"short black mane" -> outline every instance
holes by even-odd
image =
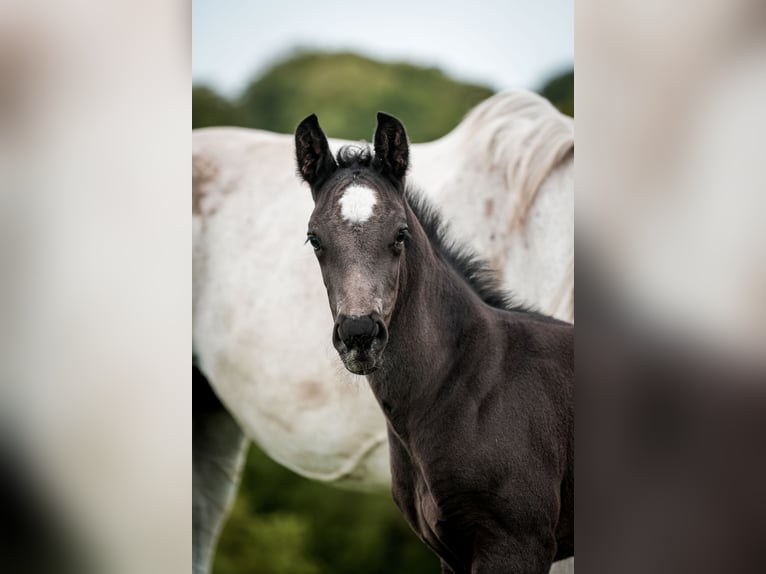
[[[449,230],[440,213],[421,193],[411,186],[405,188],[405,198],[418,219],[433,247],[447,263],[451,265],[485,303],[495,308],[507,311],[528,314],[540,319],[552,319],[529,306],[514,301],[513,294],[504,288],[497,273],[488,263],[469,247],[450,238]]]
[[[418,219],[433,247],[447,263],[451,265],[481,299],[492,307],[511,312],[523,313],[542,320],[559,321],[538,311],[532,307],[515,301],[512,294],[503,287],[496,271],[492,269],[488,263],[469,247],[450,238],[449,230],[440,213],[426,198],[411,185],[405,187],[405,198]],[[341,147],[337,154],[336,160],[340,168],[374,167],[374,156],[369,146],[349,144]]]

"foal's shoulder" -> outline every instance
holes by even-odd
[[[508,340],[509,350],[515,350],[526,356],[545,356],[552,355],[561,356],[573,354],[574,338],[574,325],[542,314],[524,311],[507,311],[498,316],[504,325]]]

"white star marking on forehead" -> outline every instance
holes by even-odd
[[[377,201],[377,197],[375,191],[368,187],[357,185],[349,185],[345,190],[339,201],[341,209],[341,214],[344,220],[352,224],[360,224],[366,222],[371,216]]]

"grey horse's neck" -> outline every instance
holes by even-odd
[[[463,345],[469,340],[475,340],[477,334],[489,334],[493,310],[483,302],[457,271],[436,252],[412,210],[407,206],[410,231],[412,239],[407,247],[402,264],[396,305],[389,327],[389,339],[381,367],[366,377],[389,422],[400,435],[404,434],[448,393],[450,385],[457,383],[453,376],[466,359]]]

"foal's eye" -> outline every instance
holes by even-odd
[[[319,239],[315,235],[311,234],[309,234],[307,238],[307,242],[310,243],[314,250],[315,251],[319,251],[321,248],[321,243]]]
[[[409,232],[407,228],[403,226],[399,231],[395,239],[393,246],[396,250],[401,250],[405,241],[409,236]]]

